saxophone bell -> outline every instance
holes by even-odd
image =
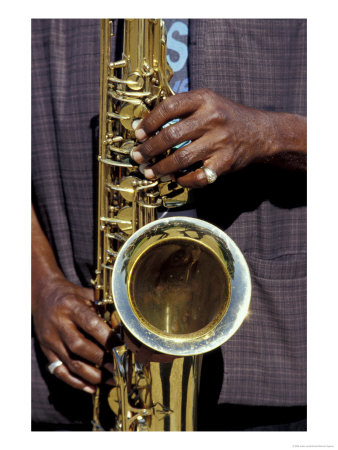
[[[203,354],[220,346],[234,334],[245,318],[249,307],[251,291],[251,284],[248,266],[242,254],[236,245],[225,233],[209,223],[189,217],[170,217],[147,224],[132,235],[121,249],[115,262],[112,279],[112,288],[115,306],[123,323],[130,333],[145,345],[159,352],[177,356],[187,356]]]

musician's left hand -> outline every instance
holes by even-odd
[[[145,171],[146,178],[152,179],[175,173],[177,181],[181,186],[197,188],[205,186],[208,182],[204,171],[200,168],[183,175],[179,172],[197,163],[213,170],[217,176],[243,168],[255,161],[263,161],[283,152],[293,152],[304,155],[306,151],[306,118],[298,115],[257,110],[234,102],[208,89],[201,89],[169,97],[158,105],[144,118],[136,131],[136,137],[141,143],[132,151],[132,156],[137,163],[151,162],[152,158],[185,141],[192,140],[189,144],[177,150],[171,155],[158,162],[147,167]],[[179,122],[162,129],[160,128],[174,118],[181,118]]]

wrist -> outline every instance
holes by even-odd
[[[32,290],[31,294],[32,302],[32,312],[34,313],[37,304],[41,296],[41,292],[49,285],[64,279],[64,275],[58,265],[52,249],[40,225],[32,205],[31,220],[32,220],[31,227],[32,236],[31,245],[31,286]]]
[[[38,306],[39,308],[40,300],[48,297],[48,292],[55,286],[63,281],[64,281],[64,276],[58,267],[56,270],[52,270],[52,268],[45,268],[41,270],[37,271],[32,266],[32,282],[31,284],[32,288],[31,297],[32,307],[32,311],[33,317]]]
[[[268,156],[276,156],[282,153],[288,152],[304,154],[306,153],[306,118],[300,115],[284,113],[276,113],[272,112],[270,114],[271,132],[272,130],[271,150]]]

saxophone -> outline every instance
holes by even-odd
[[[94,284],[97,312],[108,324],[121,323],[120,334],[162,354],[176,356],[171,362],[140,362],[126,344],[115,346],[112,351],[113,363],[113,385],[100,384],[93,398],[93,430],[130,431],[188,431],[196,429],[196,409],[202,354],[219,346],[232,336],[244,320],[250,303],[251,287],[249,271],[243,256],[233,241],[219,229],[201,220],[183,217],[172,217],[156,220],[158,208],[174,208],[185,205],[189,192],[170,179],[146,180],[142,174],[142,169],[129,156],[135,144],[135,126],[157,104],[173,93],[168,83],[173,73],[166,60],[166,35],[164,23],[161,19],[125,19],[122,60],[111,62],[112,21],[105,19],[101,21],[99,161],[97,268]]]

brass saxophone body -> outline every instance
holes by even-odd
[[[114,361],[113,386],[101,385],[94,396],[93,429],[121,431],[187,431],[196,429],[196,407],[202,354],[219,346],[233,335],[246,316],[250,302],[251,286],[249,271],[243,256],[231,239],[218,228],[197,219],[178,217],[156,220],[156,212],[160,207],[173,208],[184,205],[188,198],[188,191],[169,179],[150,181],[143,177],[141,168],[130,159],[130,151],[135,145],[135,126],[154,106],[173,93],[168,84],[172,74],[166,58],[166,36],[164,22],[159,19],[124,19],[123,55],[120,61],[110,62],[111,21],[104,18],[101,22],[101,47],[99,163],[97,267],[94,283],[97,311],[108,324],[113,316],[122,322],[124,329],[138,341],[158,352],[177,356],[171,363],[148,362],[141,364],[126,345],[115,347],[112,352]]]

